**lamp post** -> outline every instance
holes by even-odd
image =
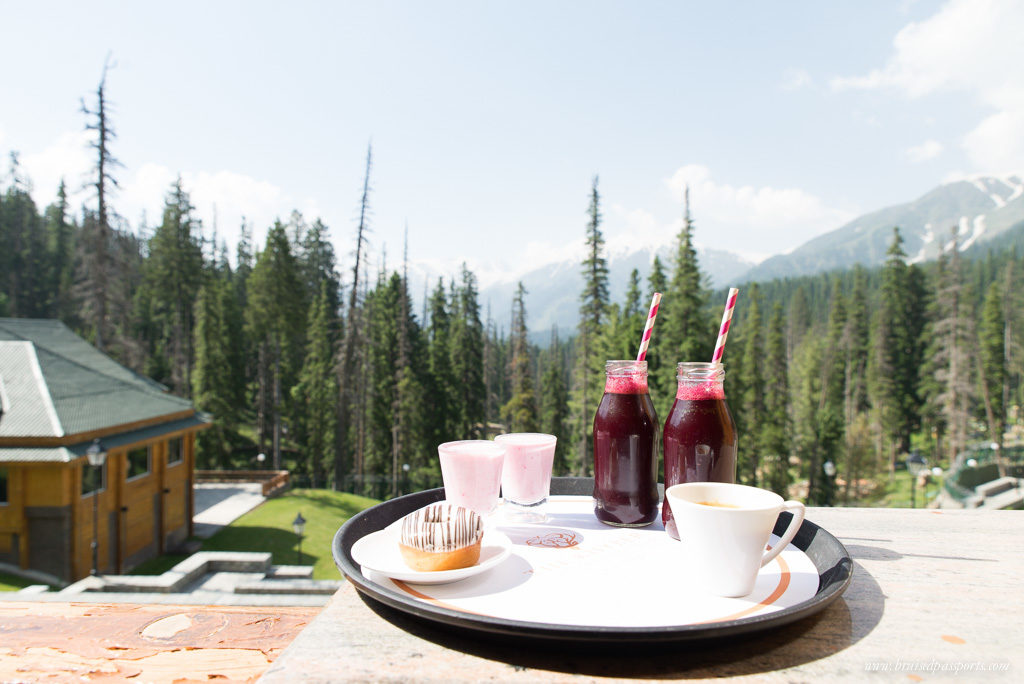
[[[826,505],[831,506],[834,504],[835,477],[837,469],[833,461],[829,460],[823,464],[823,470],[828,479],[828,482],[826,490]]]
[[[911,498],[912,508],[916,508],[916,483],[919,475],[926,467],[926,460],[918,453],[913,453],[907,458],[906,462],[907,468],[912,477],[911,484]]]
[[[256,459],[258,463],[258,469],[262,470],[264,466],[264,463],[266,459],[266,454],[261,452],[257,454]]]
[[[93,497],[93,537],[91,545],[92,555],[92,562],[91,575],[95,577],[98,573],[98,500],[102,475],[102,470],[107,454],[100,440],[96,438],[86,451],[86,455],[89,465],[95,468],[96,478],[96,486],[92,493]]]
[[[305,524],[306,524],[306,520],[302,516],[300,511],[292,523],[293,528],[298,538],[297,564],[301,564],[301,546]]]
[[[934,466],[931,470],[931,474],[935,480],[936,486],[936,491],[935,496],[937,502],[939,495],[940,494],[941,486],[939,479],[943,474],[943,469],[938,466]],[[935,506],[941,507],[938,503]],[[926,497],[927,500],[927,494]]]

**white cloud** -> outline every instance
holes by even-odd
[[[963,138],[963,147],[978,170],[990,172],[1011,171],[1018,168],[1024,155],[1024,101],[1024,61],[1021,48],[1021,37],[1024,33],[1024,4],[1016,0],[950,0],[933,16],[923,21],[910,23],[898,32],[893,41],[893,52],[886,64],[864,75],[834,78],[830,83],[835,90],[895,88],[914,98],[945,91],[968,93],[979,103],[993,111]]]
[[[794,91],[811,85],[813,81],[809,73],[805,69],[799,68],[789,69],[785,72],[781,86],[783,90],[790,91]]]
[[[652,213],[643,209],[630,209],[618,204],[613,204],[607,212],[606,247],[609,255],[626,254],[641,248],[654,249],[660,248],[676,235],[679,229],[679,221],[661,221]],[[581,257],[585,246],[581,241],[580,246]]]
[[[61,133],[54,142],[39,152],[20,154],[19,159],[23,172],[30,180],[33,188],[33,198],[40,207],[48,205],[55,200],[61,179],[65,181],[67,193],[72,204],[82,201],[87,195],[84,186],[93,163],[92,152],[88,146],[90,133],[84,131]]]
[[[939,142],[933,139],[929,139],[919,145],[906,149],[906,155],[909,160],[914,163],[921,163],[935,158],[941,154],[945,147]]]
[[[1003,110],[985,118],[975,129],[968,133],[964,140],[964,147],[979,170],[986,170],[998,173],[1012,173],[1020,171],[1024,162],[1024,107]]]
[[[828,206],[819,198],[799,188],[736,186],[713,179],[710,169],[701,165],[688,165],[678,169],[665,183],[677,201],[682,202],[685,187],[689,185],[691,209],[696,225],[695,240],[709,247],[731,251],[755,260],[795,248],[814,236],[834,229],[853,218],[854,212]]]
[[[254,240],[259,248],[275,219],[288,220],[293,209],[299,209],[308,222],[322,215],[316,200],[294,197],[272,183],[230,170],[181,171],[182,181],[208,236],[212,234],[215,215],[219,239],[226,241],[232,253],[239,237],[242,217],[253,226]],[[31,181],[33,198],[40,207],[54,201],[61,178],[65,180],[72,206],[94,202],[91,191],[84,186],[90,179],[94,155],[88,145],[92,134],[85,131],[61,133],[51,145],[38,152],[23,153],[18,157],[23,173]],[[145,163],[135,169],[118,169],[115,173],[121,187],[113,193],[111,205],[136,230],[144,214],[150,230],[160,222],[165,196],[178,176],[178,172],[160,164]]]

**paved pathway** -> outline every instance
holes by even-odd
[[[195,485],[194,536],[204,539],[208,538],[222,528],[265,501],[260,483],[201,483]]]

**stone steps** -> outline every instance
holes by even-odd
[[[1017,479],[1012,477],[1002,477],[995,480],[978,485],[975,489],[976,494],[986,498],[992,497],[1017,487]]]

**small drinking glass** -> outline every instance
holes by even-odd
[[[544,508],[550,492],[553,460],[557,441],[556,436],[542,433],[512,433],[495,436],[495,442],[505,447],[505,458],[501,480],[503,501],[506,507],[505,514],[510,521],[521,522],[545,522],[547,518]]]
[[[464,440],[440,444],[438,450],[446,500],[456,505],[470,509],[482,516],[487,516],[494,512],[498,504],[505,450],[503,446],[488,440]]]

